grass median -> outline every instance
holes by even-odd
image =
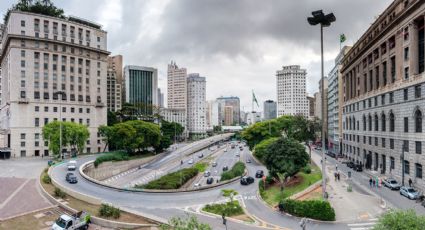
[[[152,156],[155,154],[151,152],[147,153],[133,155],[129,155],[129,154],[122,151],[114,151],[116,152],[112,152],[104,154],[96,158],[96,159],[94,162],[94,166],[97,167],[101,164],[105,162],[111,162],[126,161],[143,158]]]
[[[236,177],[239,177],[243,175],[245,171],[245,167],[246,167],[244,163],[242,162],[237,162],[232,168],[231,170],[227,171],[222,173],[221,177],[221,181],[231,180],[232,179]]]

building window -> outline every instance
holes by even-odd
[[[396,65],[395,56],[392,56],[390,60],[391,64],[391,80],[393,84],[395,82],[396,74]]]
[[[26,134],[25,133],[21,133],[20,136],[21,139],[24,140],[25,140]]]
[[[383,138],[382,138],[381,142],[382,140],[382,147],[385,148],[386,146],[386,141],[385,140],[387,139]]]
[[[404,50],[404,60],[407,61],[409,60],[409,47],[405,47]]]
[[[422,114],[420,110],[418,108],[415,113],[415,132],[420,133],[422,132]]]
[[[409,132],[409,130],[408,117],[404,117],[404,132]]]
[[[375,146],[378,146],[378,137],[376,137],[374,138]]]
[[[408,88],[407,88],[403,90],[403,96],[404,100],[408,100]]]
[[[410,170],[410,165],[409,161],[405,160],[404,163],[404,172],[405,174],[409,174]]]
[[[379,131],[379,119],[377,114],[375,114],[374,119],[374,129],[375,131]]]
[[[45,106],[44,108],[44,112],[48,112],[49,111],[49,107]]]
[[[404,151],[407,152],[409,152],[409,141],[407,140],[403,140]]]
[[[425,72],[424,71],[425,67],[424,63],[425,57],[424,36],[424,19],[421,19],[420,21],[416,23],[416,28],[418,28],[418,61],[419,73]]]
[[[39,118],[35,118],[35,127],[39,127]]]
[[[35,112],[39,112],[39,106],[35,106]]]
[[[25,150],[21,150],[20,153],[21,157],[26,157],[26,151]]]
[[[404,70],[404,78],[407,79],[409,78],[409,67],[405,67]]]
[[[384,87],[387,83],[387,62],[383,62],[382,67],[383,83]]]
[[[421,154],[422,152],[422,142],[420,141],[416,141],[415,144],[415,153],[417,154]]]
[[[47,125],[49,121],[49,119],[48,118],[44,118],[44,125]]]
[[[394,149],[394,139],[390,139],[390,149]]]
[[[395,93],[391,92],[389,94],[389,103],[393,103],[394,101],[394,94]]]
[[[395,161],[394,157],[390,157],[390,168],[391,170],[395,169]]]
[[[386,131],[386,117],[384,113],[382,113],[381,118],[381,127],[382,131]]]
[[[415,88],[415,98],[420,98],[421,96],[421,85],[416,85]]]
[[[422,178],[422,165],[417,163],[415,165],[415,172],[417,173],[415,173],[417,178]]]

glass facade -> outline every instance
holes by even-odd
[[[152,115],[153,111],[152,107],[153,103],[153,72],[149,71],[133,69],[129,69],[129,92],[127,92],[129,95],[129,103],[134,104],[137,110],[140,115]]]

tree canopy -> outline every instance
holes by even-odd
[[[161,225],[160,228],[162,230],[212,230],[211,226],[207,224],[199,222],[197,218],[194,216],[190,216],[186,218],[174,217],[170,219],[168,225]]]
[[[49,0],[19,0],[17,4],[13,5],[10,9],[9,8],[4,16],[4,22],[6,22],[7,21],[11,11],[16,10],[25,12],[29,12],[39,14],[41,14],[54,17],[65,18],[63,9],[59,8],[58,8]]]
[[[283,137],[271,142],[265,149],[263,158],[265,165],[269,171],[270,175],[274,177],[278,177],[280,173],[285,175],[285,177],[292,176],[299,172],[300,170],[308,164],[309,160],[309,156],[306,151],[304,146],[297,141],[293,139]]]
[[[425,223],[425,216],[417,215],[414,210],[392,210],[380,216],[378,223],[374,226],[373,230],[420,230],[424,229]]]
[[[165,136],[169,137],[170,140],[174,140],[174,138],[180,136],[184,131],[184,127],[180,124],[176,122],[170,122],[163,120],[162,119],[161,126],[161,132],[163,136]]]
[[[49,150],[53,152],[54,155],[58,156],[60,153],[60,126],[62,123],[62,147],[65,148],[69,146],[72,150],[76,150],[81,154],[84,150],[85,144],[90,135],[87,126],[78,123],[58,121],[54,121],[47,124],[43,127],[42,132],[43,139],[49,143]]]

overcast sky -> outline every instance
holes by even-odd
[[[389,0],[238,0],[56,0],[54,4],[64,9],[66,15],[75,15],[102,24],[108,33],[108,50],[113,54],[123,54],[125,64],[147,66],[157,68],[159,75],[159,86],[166,94],[166,75],[167,65],[172,59],[180,66],[187,68],[189,73],[198,72],[207,79],[207,99],[211,100],[219,96],[240,96],[242,106],[247,111],[251,109],[251,90],[254,90],[261,107],[263,101],[269,99],[276,100],[276,71],[284,65],[300,65],[307,70],[307,92],[311,95],[318,90],[318,81],[320,77],[320,58],[319,27],[309,26],[306,20],[312,10],[322,9],[326,12],[333,12],[338,20],[330,27],[325,29],[325,75],[332,69],[334,60],[339,50],[339,34],[344,33],[347,38],[346,45],[352,45],[370,25],[374,20],[392,1]],[[13,0],[0,0],[0,8],[3,13],[17,1]]]

